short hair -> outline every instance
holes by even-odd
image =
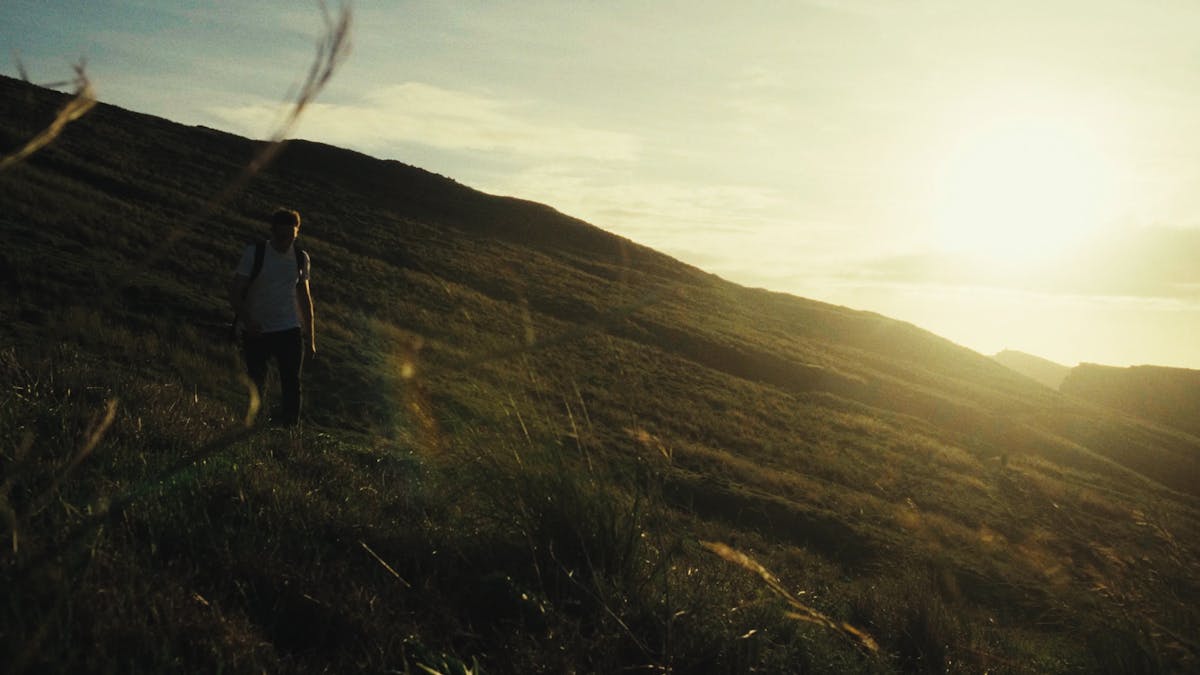
[[[271,226],[281,226],[298,227],[301,223],[301,217],[297,210],[283,208],[279,208],[270,216],[269,221]]]

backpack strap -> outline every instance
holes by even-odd
[[[260,240],[255,243],[255,250],[252,268],[249,278],[249,283],[252,283],[258,277],[261,272],[263,265],[266,243],[264,240]]]
[[[310,272],[310,259],[308,253],[302,249],[294,247],[295,254],[298,273],[298,283],[302,281],[308,280]]]
[[[243,299],[249,291],[249,287],[261,273],[264,261],[266,242],[265,240],[260,240],[255,243],[255,249],[253,262],[251,272],[246,286],[242,293]],[[236,341],[239,336],[240,316],[236,311],[229,327],[229,337],[231,341]]]
[[[263,266],[265,253],[265,249],[267,242],[259,240],[255,245],[255,250],[251,273],[249,277],[249,282],[253,282],[259,275]],[[307,279],[310,268],[310,259],[308,253],[304,250],[293,246],[298,272],[301,280]]]

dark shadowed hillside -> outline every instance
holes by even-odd
[[[416,672],[418,663],[443,673],[477,659],[485,672],[1182,672],[1200,667],[1200,438],[1061,395],[980,354],[885,316],[734,284],[537,203],[487,195],[423,170],[315,143],[293,141],[268,169],[230,191],[260,143],[101,105],[37,155],[0,175],[0,386],[0,585],[11,590],[0,608],[0,661],[15,671]],[[306,425],[298,434],[244,423],[246,396],[235,351],[224,339],[225,287],[243,244],[263,234],[262,216],[281,203],[304,214],[300,241],[312,257],[320,352],[306,368]],[[0,152],[9,152],[50,122],[65,96],[0,78]]]
[[[1089,364],[1082,364],[1072,370],[1061,387],[1063,393],[1184,431],[1195,436],[1200,436],[1200,371],[1178,368],[1147,366],[1120,368]]]
[[[1039,357],[1012,350],[1004,350],[991,357],[998,362],[1014,371],[1022,374],[1054,390],[1058,390],[1063,381],[1071,370],[1071,368]]]

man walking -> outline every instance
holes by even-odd
[[[256,387],[260,400],[265,400],[265,383],[269,359],[274,359],[278,369],[282,393],[282,424],[288,426],[298,425],[301,402],[300,378],[305,352],[310,357],[316,353],[313,304],[310,292],[308,255],[294,245],[299,232],[301,220],[298,211],[279,208],[270,218],[271,239],[246,246],[229,289],[229,298],[242,329],[242,346],[247,372]]]

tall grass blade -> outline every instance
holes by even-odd
[[[839,633],[848,638],[869,653],[878,654],[879,646],[875,639],[865,632],[845,622],[836,621],[815,609],[801,602],[783,586],[781,582],[772,573],[751,557],[723,543],[702,541],[700,543],[703,548],[725,560],[755,574],[777,595],[785,600],[794,610],[784,614],[789,618],[823,626]]]
[[[48,126],[28,141],[23,147],[12,153],[0,158],[0,171],[5,171],[25,160],[54,141],[70,123],[79,119],[89,112],[97,103],[92,85],[85,72],[83,62],[75,66],[76,77],[73,81],[75,91],[72,97],[57,114]],[[21,67],[22,75],[26,76]]]

